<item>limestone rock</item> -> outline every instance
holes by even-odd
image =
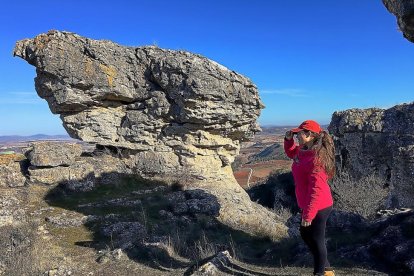
[[[15,195],[11,195],[6,191],[2,190],[2,194],[0,197],[0,227],[17,224],[25,220],[25,212],[21,205],[21,200],[18,199]]]
[[[70,165],[74,163],[76,158],[80,156],[82,152],[82,146],[76,143],[66,143],[43,141],[33,142],[31,145],[32,149],[25,152],[27,157],[30,161],[33,166],[42,167],[55,167],[63,165]]]
[[[35,87],[39,96],[47,101],[53,114],[59,114],[65,128],[71,137],[96,144],[96,150],[86,162],[93,165],[94,176],[113,182],[107,175],[111,173],[130,173],[172,184],[177,181],[187,190],[198,188],[216,197],[220,207],[218,220],[229,226],[255,235],[268,236],[276,240],[287,236],[287,227],[270,211],[252,202],[234,178],[231,166],[240,149],[240,142],[249,140],[260,128],[256,121],[264,105],[260,100],[256,86],[247,78],[205,57],[187,52],[161,49],[157,47],[124,47],[109,41],[88,39],[69,32],[51,31],[33,38],[17,42],[14,53],[36,67]],[[191,208],[198,208],[199,199]],[[71,171],[72,164],[66,170]]]
[[[60,214],[46,217],[45,220],[49,222],[58,227],[75,227],[80,226],[88,222],[89,217],[76,212],[65,212]]]
[[[169,201],[171,204],[171,208],[174,214],[179,215],[188,213],[193,215],[198,213],[203,214],[214,216],[218,216],[220,207],[216,197],[209,194],[202,190],[198,189],[193,189],[195,190],[179,191],[174,193],[169,196]]]
[[[24,160],[25,158],[25,156],[21,154],[16,153],[12,153],[10,154],[0,154],[0,165],[7,165],[11,162],[15,162]]]
[[[122,160],[118,157],[114,156],[109,153],[93,154],[89,156],[82,156],[81,146],[75,143],[69,143],[61,142],[59,146],[58,143],[42,142],[31,143],[31,150],[27,151],[28,159],[31,164],[38,164],[38,166],[33,165],[28,168],[29,178],[31,183],[54,184],[62,184],[66,186],[68,191],[85,191],[94,187],[97,181],[100,183],[112,183],[118,179],[118,175],[124,173],[131,173],[131,169],[127,168],[128,162]]]
[[[10,163],[6,164],[1,164],[0,167],[0,187],[15,187],[24,186],[26,181],[26,177],[22,174],[21,170],[21,166],[20,162],[16,162],[12,161]]]
[[[25,177],[23,172],[26,166],[25,157],[21,154],[14,153],[10,154],[0,154],[0,187],[17,187],[24,186],[26,181],[26,177]]]
[[[165,50],[155,47],[124,47],[109,41],[97,41],[66,32],[51,31],[33,38],[17,42],[14,54],[21,57],[37,68],[36,87],[39,96],[47,100],[53,113],[60,114],[64,126],[72,137],[101,144],[136,149],[152,149],[157,145],[164,145],[173,141],[184,134],[193,135],[197,141],[202,142],[200,134],[192,133],[199,130],[237,140],[246,140],[259,130],[256,120],[264,106],[259,97],[257,89],[250,80],[202,56],[182,51]],[[209,140],[205,140],[206,146],[217,146]]]
[[[227,250],[218,253],[203,264],[201,264],[199,268],[195,271],[188,275],[195,276],[205,276],[220,275],[220,270],[227,265],[228,265],[232,262],[232,258],[229,252]]]
[[[414,42],[414,0],[383,0],[384,5],[385,5],[389,12],[393,13],[397,18],[397,22],[400,29],[403,33],[404,37],[408,39],[409,41]]]
[[[106,263],[111,260],[115,260],[116,261],[121,260],[121,258],[125,255],[122,249],[118,248],[119,249],[111,250],[101,250],[97,253],[99,253],[99,257],[97,258],[97,262],[100,263]]]
[[[334,135],[338,170],[349,172],[356,180],[372,175],[378,176],[383,181],[377,181],[383,188],[389,190],[385,208],[414,207],[414,182],[413,178],[414,170],[414,103],[394,106],[388,109],[352,109],[334,113],[328,129]]]
[[[413,212],[413,210],[409,208],[398,208],[400,209],[395,208],[392,210],[381,210],[377,212],[377,215],[383,218],[388,217],[393,215],[402,213]]]
[[[264,106],[259,98],[257,88],[250,80],[204,57],[187,52],[166,50],[155,47],[123,47],[109,41],[98,41],[84,38],[72,33],[52,31],[47,34],[42,34],[32,39],[17,42],[14,54],[25,59],[37,68],[36,87],[39,96],[47,100],[52,112],[60,114],[65,128],[72,137],[106,146],[122,148],[122,154],[130,156],[137,173],[153,176],[166,177],[177,174],[181,175],[185,167],[198,166],[202,170],[231,165],[239,151],[240,142],[248,139],[260,130],[256,122],[261,110]],[[198,173],[205,176],[205,170]]]
[[[89,162],[81,161],[77,162],[68,167],[64,166],[60,166],[48,168],[38,168],[33,166],[29,167],[30,181],[34,183],[53,184],[61,183],[65,181],[82,181],[87,180],[89,175],[94,175],[94,166],[88,163]]]
[[[411,253],[414,249],[414,237],[412,230],[414,226],[414,214],[411,210],[406,212],[399,213],[380,219],[378,221],[370,224],[359,232],[375,233],[369,236],[368,242],[363,244],[355,245],[342,249],[338,252],[340,256],[356,260],[361,263],[382,263],[393,272],[403,275],[411,275],[414,271],[414,259]]]

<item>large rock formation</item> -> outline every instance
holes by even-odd
[[[389,12],[393,13],[397,18],[397,22],[400,29],[403,33],[404,37],[408,39],[409,41],[414,42],[414,0],[383,0],[384,5],[385,5]]]
[[[264,106],[259,98],[256,86],[248,79],[204,57],[186,52],[161,49],[157,47],[124,47],[109,41],[97,41],[66,32],[51,31],[33,38],[17,42],[14,53],[36,67],[35,85],[38,95],[47,101],[52,112],[60,115],[63,125],[71,137],[97,144],[97,148],[114,152],[124,166],[113,168],[124,173],[134,173],[145,177],[164,180],[170,183],[178,180],[187,189],[201,188],[217,197],[220,204],[219,220],[234,228],[258,235],[270,236],[276,239],[286,235],[286,226],[276,222],[277,218],[274,214],[252,202],[233,176],[231,165],[240,148],[240,142],[247,140],[260,130],[256,122],[261,110]],[[82,174],[96,171],[103,163],[95,162],[91,168],[90,161],[79,161],[69,165],[53,167],[59,171],[70,170],[76,165],[82,167]],[[36,169],[30,172],[35,175]]]
[[[414,200],[414,119],[414,103],[394,106],[388,109],[371,108],[367,109],[352,109],[334,113],[328,129],[335,137],[337,156],[337,168],[341,171],[349,172],[356,180],[374,174],[383,180],[380,188],[388,190],[388,196],[384,207],[388,208],[395,207],[414,207]],[[360,187],[361,192],[364,187]]]
[[[52,31],[47,34],[38,35],[35,39],[19,41],[16,46],[14,54],[23,58],[37,68],[36,89],[40,97],[46,99],[53,113],[60,114],[64,127],[72,137],[102,145],[120,147],[139,151],[137,163],[142,159],[151,159],[164,165],[153,172],[167,174],[176,173],[178,168],[192,165],[213,166],[219,164],[224,167],[230,164],[238,153],[240,141],[248,139],[259,130],[256,120],[263,105],[258,96],[257,90],[253,83],[246,78],[208,59],[187,52],[165,50],[155,47],[123,47],[108,41],[99,41],[87,39],[71,33]],[[150,155],[144,152],[160,153]]]

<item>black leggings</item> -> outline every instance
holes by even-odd
[[[327,250],[325,242],[325,233],[326,223],[329,216],[332,210],[332,206],[323,209],[318,211],[316,216],[313,220],[310,226],[306,227],[300,226],[300,233],[302,238],[309,248],[313,256],[314,262],[314,274],[324,274],[325,267],[331,267],[327,258]]]

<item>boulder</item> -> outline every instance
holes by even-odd
[[[361,232],[372,233],[367,240],[361,244],[357,243],[341,249],[338,252],[340,256],[355,260],[362,264],[374,263],[379,264],[396,275],[411,275],[414,271],[412,251],[414,250],[414,236],[413,232],[414,222],[414,212],[411,210],[401,213],[397,213],[378,220],[366,225],[366,228],[360,230],[354,229],[354,234],[358,236],[357,231]]]
[[[10,193],[6,191],[2,190],[2,194],[0,197],[0,227],[11,225],[19,225],[27,219],[25,213],[24,206],[22,206],[22,200],[16,197],[16,194]]]
[[[31,165],[39,167],[55,167],[65,165],[67,166],[75,163],[76,157],[80,156],[82,152],[82,146],[76,143],[67,143],[44,141],[40,141],[31,143],[31,148],[25,152],[26,157],[30,160]]]
[[[26,178],[22,172],[24,167],[25,167],[24,156],[20,154],[9,154],[5,155],[0,155],[0,187],[16,187],[25,186]]]
[[[361,187],[361,191],[365,189],[379,191],[384,190],[386,194],[385,202],[379,206],[383,209],[406,207],[413,207],[414,203],[412,199],[414,195],[414,151],[414,103],[395,105],[388,109],[371,108],[367,109],[353,109],[336,112],[332,115],[332,119],[328,129],[334,136],[338,171],[349,173],[353,182],[371,176],[375,176],[376,181],[360,181],[360,185],[371,185],[375,183],[378,187]],[[377,193],[383,195],[382,191]]]
[[[94,175],[94,166],[88,163],[82,160],[82,161],[77,162],[68,167],[64,166],[60,166],[47,168],[38,168],[33,166],[29,167],[30,182],[34,183],[51,184],[56,184],[61,183],[67,181],[83,181],[87,179],[90,174]]]
[[[183,51],[166,50],[155,47],[124,47],[109,41],[92,40],[69,32],[50,31],[49,33],[17,42],[13,55],[21,57],[37,68],[37,75],[35,85],[39,96],[47,101],[52,112],[60,115],[63,125],[71,137],[104,146],[117,148],[119,153],[131,157],[139,174],[163,176],[180,175],[190,167],[197,168],[202,175],[219,167],[229,166],[239,152],[240,142],[250,139],[260,128],[256,121],[264,105],[259,98],[256,86],[247,78],[217,63],[202,56]]]
[[[62,184],[67,186],[68,190],[75,191],[84,191],[89,190],[94,187],[97,182],[104,184],[112,183],[119,180],[119,175],[133,172],[127,168],[127,162],[122,161],[119,157],[112,155],[108,153],[104,154],[94,154],[90,156],[81,156],[78,150],[79,149],[76,145],[76,154],[73,154],[74,160],[70,162],[65,162],[71,164],[62,164],[55,166],[29,166],[28,171],[30,182],[35,183],[39,183],[51,185],[56,184]],[[62,142],[60,146],[53,143],[42,143],[42,149],[43,153],[31,154],[29,150],[27,154],[30,163],[40,164],[36,161],[33,162],[31,158],[33,157],[42,162],[49,160],[59,160],[59,153],[53,155],[54,149],[66,147],[66,143]],[[44,157],[46,152],[50,152],[49,157]],[[46,149],[49,144],[51,146],[51,150]],[[38,145],[32,145],[34,149]]]
[[[250,201],[246,193],[235,180],[231,166],[240,149],[240,142],[249,140],[261,129],[256,122],[264,105],[259,97],[257,87],[247,78],[203,56],[183,51],[167,50],[152,46],[140,47],[125,47],[106,40],[94,40],[67,32],[51,31],[46,34],[41,34],[32,39],[17,41],[13,55],[21,57],[36,68],[35,88],[39,96],[47,101],[53,114],[59,114],[63,124],[70,136],[97,145],[92,159],[95,176],[110,171],[97,155],[110,156],[117,159],[111,165],[112,172],[137,174],[145,178],[165,181],[170,184],[179,182],[184,190],[201,189],[217,198],[220,207],[218,219],[230,227],[256,235],[279,239],[287,236],[287,228],[274,213]],[[200,208],[202,200],[197,199],[186,206],[192,209]]]

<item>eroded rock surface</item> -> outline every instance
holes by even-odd
[[[21,57],[37,68],[35,83],[39,96],[47,100],[53,113],[60,114],[65,127],[72,137],[105,145],[120,146],[133,149],[152,149],[156,146],[174,147],[175,136],[192,135],[197,141],[194,146],[205,147],[220,146],[212,143],[215,137],[204,137],[202,131],[230,138],[229,144],[233,144],[231,140],[245,140],[259,130],[256,120],[263,105],[258,96],[257,88],[250,80],[204,57],[186,52],[166,50],[155,47],[124,47],[108,41],[100,41],[84,38],[72,33],[52,31],[17,43],[14,54]]]
[[[65,143],[63,146],[62,143],[44,141],[40,141],[35,143],[35,147],[25,152],[25,154],[31,161],[31,165],[41,167],[46,167],[67,166],[75,163],[76,157],[80,156],[82,152],[82,148],[81,145],[74,143]]]
[[[102,145],[134,150],[136,166],[144,174],[164,174],[177,173],[178,168],[199,165],[203,167],[227,166],[232,163],[239,150],[239,142],[249,139],[256,132],[260,130],[256,122],[263,105],[258,95],[257,88],[250,80],[204,57],[186,52],[166,50],[155,47],[124,47],[108,41],[91,40],[72,33],[52,31],[46,34],[42,34],[33,39],[28,39],[17,42],[14,54],[21,57],[37,68],[35,83],[38,94],[48,102],[52,113],[60,114],[64,126],[72,137]]]
[[[367,109],[352,109],[334,113],[328,130],[336,137],[337,170],[349,172],[356,179],[372,175],[378,176],[382,181],[377,182],[382,188],[387,190],[388,196],[384,208],[414,207],[414,177],[414,103],[394,106],[388,109],[371,108]]]
[[[389,12],[393,13],[397,18],[397,22],[400,29],[403,33],[404,37],[408,39],[409,41],[414,42],[414,0],[383,0],[384,5],[385,5]]]
[[[15,187],[24,186],[26,181],[26,177],[24,176],[24,172],[26,165],[24,159],[26,158],[20,154],[8,154],[6,155],[0,155],[0,187]]]
[[[109,41],[97,41],[66,32],[52,31],[33,38],[17,42],[14,53],[36,67],[35,87],[38,95],[47,101],[52,112],[60,115],[63,125],[71,137],[97,144],[97,150],[89,156],[83,156],[74,163],[39,169],[38,165],[30,168],[30,178],[46,183],[55,176],[76,190],[84,184],[88,186],[95,178],[107,179],[107,172],[135,174],[172,183],[178,180],[185,190],[199,188],[216,197],[220,205],[219,220],[229,226],[253,234],[278,239],[287,236],[287,229],[275,214],[252,202],[234,178],[231,165],[240,148],[240,142],[248,140],[260,129],[256,121],[264,105],[259,98],[256,86],[248,79],[207,58],[187,52],[167,50],[156,47],[124,47]],[[102,154],[97,153],[103,149],[108,150]]]

